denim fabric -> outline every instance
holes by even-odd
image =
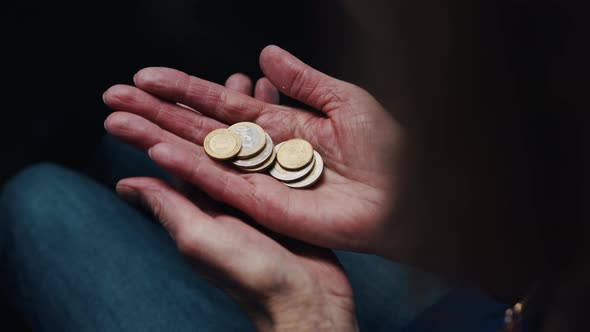
[[[222,292],[194,273],[184,259],[177,253],[174,243],[160,226],[122,201],[111,191],[89,179],[54,165],[42,164],[24,171],[6,185],[1,197],[2,213],[2,232],[7,234],[7,268],[9,272],[6,293],[35,330],[45,331],[252,331],[252,325],[238,307]]]
[[[192,271],[187,261],[179,255],[173,242],[159,224],[119,199],[110,188],[120,177],[139,175],[166,177],[163,173],[142,154],[108,137],[88,173],[104,183],[52,164],[40,164],[24,170],[6,184],[0,196],[0,246],[4,276],[3,288],[10,301],[34,329],[40,331],[244,331],[253,330],[252,324],[229,297]],[[446,325],[428,323],[436,320],[437,302],[442,301],[444,309],[452,314],[454,306],[462,311],[465,305],[479,307],[482,318],[497,317],[503,310],[483,294],[448,303],[449,291],[442,281],[425,273],[374,256],[344,252],[336,252],[353,285],[361,331],[459,331],[456,318]]]

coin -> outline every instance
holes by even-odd
[[[270,175],[279,180],[287,182],[292,181],[296,181],[304,177],[309,174],[312,170],[314,165],[313,159],[307,166],[302,169],[295,171],[290,171],[283,168],[277,161],[274,165],[270,170]],[[278,153],[285,142],[283,142],[278,144],[275,148],[277,152],[277,156],[278,158]]]
[[[262,151],[266,143],[266,139],[264,130],[261,127],[254,123],[248,122],[239,122],[229,127],[229,129],[234,131],[240,136],[241,140],[242,147],[240,151],[237,156],[240,159],[246,159],[254,156]]]
[[[265,163],[268,159],[274,152],[274,145],[272,140],[268,133],[265,133],[266,139],[266,143],[264,149],[258,154],[251,158],[247,159],[240,159],[233,161],[233,164],[241,168],[256,168]]]
[[[315,164],[310,174],[301,180],[296,182],[292,182],[288,183],[284,182],[284,184],[292,188],[305,188],[310,186],[317,182],[323,172],[324,165],[323,160],[319,153],[316,151],[314,151],[314,156]]]
[[[247,173],[258,172],[263,171],[270,167],[275,161],[276,155],[276,151],[273,149],[272,153],[270,157],[265,163],[258,167],[254,168],[239,168],[244,172],[249,172]]]
[[[215,159],[224,160],[235,157],[239,152],[241,148],[241,140],[239,135],[234,132],[227,129],[218,129],[209,133],[205,138],[203,147],[208,155]]]
[[[310,163],[314,155],[314,150],[310,143],[303,139],[297,138],[283,142],[281,148],[277,150],[277,161],[282,167],[288,170],[295,170],[303,168]]]

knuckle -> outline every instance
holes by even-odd
[[[192,79],[191,81],[191,76],[183,73],[183,74],[178,76],[173,86],[174,86],[178,101],[185,103],[192,98],[193,95],[199,95],[196,91],[196,85]],[[192,92],[195,91],[195,93]]]
[[[163,222],[165,221],[165,209],[164,205],[161,191],[152,189],[147,193],[146,198],[146,202],[148,206],[154,217]]]
[[[116,85],[108,89],[105,95],[109,102],[115,105],[127,105],[133,103],[136,99],[136,95],[131,87],[123,85]]]
[[[289,86],[291,91],[291,94],[296,98],[302,97],[305,92],[307,83],[307,78],[308,74],[306,69],[301,69],[303,70],[296,70],[294,73]]]
[[[222,89],[219,94],[219,95],[216,106],[216,111],[219,112],[223,110],[227,105],[228,101],[228,90],[224,89]]]
[[[206,121],[205,117],[196,116],[192,116],[188,121],[191,125],[187,130],[186,136],[189,141],[198,145],[202,145],[204,140],[204,133],[208,133],[217,128],[217,127],[210,125],[210,122]],[[202,130],[192,130],[192,128],[198,128]],[[182,125],[178,127],[183,127]]]
[[[231,196],[234,189],[228,176],[224,175],[219,178],[219,193],[217,194],[212,197],[221,200],[226,197]]]
[[[106,128],[107,126],[109,130],[112,129],[117,129],[126,128],[128,125],[128,118],[125,113],[116,112],[111,114],[107,117],[107,118],[105,122]]]
[[[286,110],[279,108],[274,109],[265,109],[262,113],[261,111],[261,116],[257,119],[257,123],[268,129],[272,133],[276,135],[270,135],[273,136],[286,133],[288,137],[293,130],[293,125],[297,120],[292,110]]]
[[[175,238],[178,250],[182,255],[187,256],[194,256],[198,253],[197,239],[192,233],[183,231],[180,230]]]

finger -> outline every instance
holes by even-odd
[[[316,116],[311,113],[279,105],[272,105],[214,83],[194,77],[170,68],[151,67],[140,70],[135,76],[136,85],[141,89],[165,99],[182,103],[199,110],[199,112],[227,123],[232,123],[242,121],[249,121],[258,123],[272,136],[273,140],[281,141],[295,137],[312,138],[309,134],[309,125]]]
[[[252,82],[250,78],[244,74],[240,73],[235,73],[228,78],[225,83],[225,87],[232,90],[239,92],[246,95],[251,96],[252,94]]]
[[[180,138],[160,128],[156,125],[146,119],[131,113],[115,112],[109,116],[105,122],[105,127],[110,134],[142,150],[146,151],[153,146],[160,143],[167,143],[182,146],[194,152],[199,149],[195,145]],[[200,208],[209,215],[214,216],[218,215],[220,204],[173,174],[171,177],[171,183],[174,188],[192,199],[197,199],[200,203]]]
[[[355,86],[339,80],[322,73],[304,63],[300,60],[286,51],[276,46],[272,45],[266,47],[260,54],[260,66],[265,75],[281,92],[314,108],[327,114],[339,108],[338,106],[347,101],[350,91]]]
[[[147,207],[162,224],[173,238],[177,240],[183,235],[183,231],[189,230],[198,232],[203,230],[198,228],[206,227],[206,223],[210,217],[162,181],[154,178],[130,178],[119,181],[116,187],[117,193],[127,200],[135,203],[139,203]]]
[[[117,112],[110,115],[105,123],[107,130],[113,135],[144,150],[149,150],[150,157],[163,168],[171,173],[193,184],[216,201],[223,202],[244,212],[264,225],[277,232],[313,241],[313,237],[308,234],[310,230],[319,225],[306,225],[304,216],[300,212],[323,203],[308,196],[301,197],[288,188],[267,176],[258,174],[249,176],[243,175],[225,164],[213,161],[207,156],[202,148],[184,140],[160,128],[146,119],[130,113]],[[291,218],[299,219],[302,223],[294,224],[287,219],[275,217],[287,215]],[[292,200],[298,204],[289,205]],[[322,241],[322,237],[318,237],[317,241]],[[325,244],[323,241],[315,244]]]
[[[214,161],[210,158],[200,148],[196,153],[184,147],[172,144],[160,143],[150,148],[148,152],[151,159],[171,173],[177,175],[186,180],[205,192],[215,200],[224,202],[237,207],[237,198],[231,192],[239,192],[246,195],[253,190],[252,184],[247,181],[236,171],[227,167],[222,163]],[[251,198],[245,197],[249,202]],[[234,199],[228,201],[228,197]]]
[[[215,169],[228,174],[239,174],[236,170],[226,164],[212,161],[205,153],[203,148],[185,140],[159,127],[146,119],[131,113],[117,112],[110,115],[105,122],[105,127],[110,134],[142,150],[147,151],[154,146],[163,143],[175,146],[187,153],[193,154],[204,161],[200,162],[206,170]]]
[[[257,81],[255,88],[254,97],[259,100],[263,101],[270,104],[274,104],[278,105],[280,102],[280,97],[279,92],[273,84],[266,78],[262,78]]]
[[[145,91],[165,99],[182,103],[194,108],[211,117],[226,123],[233,123],[243,121],[255,121],[268,106],[268,104],[215,83],[191,76],[174,69],[158,67],[151,67],[140,70],[134,77],[134,81],[137,87]]]
[[[225,206],[219,202],[212,199],[202,191],[195,187],[191,184],[179,177],[175,175],[170,175],[170,179],[168,182],[172,188],[179,192],[179,193],[193,202],[197,203],[198,206],[203,212],[212,217],[216,217],[219,216],[221,211],[227,210],[227,206]]]
[[[264,294],[269,292],[268,287],[276,286],[276,279],[268,278],[265,272],[272,271],[276,261],[284,262],[290,258],[289,253],[272,240],[245,223],[230,217],[221,217],[214,219],[209,216],[187,199],[161,180],[150,178],[131,178],[120,181],[117,185],[117,193],[127,200],[139,201],[150,210],[175,241],[180,252],[191,259],[201,271],[210,276],[214,274],[216,279],[222,278],[231,280],[240,287]],[[256,257],[256,264],[252,264],[253,260],[248,258]]]
[[[187,148],[197,146],[161,128],[150,121],[138,115],[124,112],[116,112],[109,115],[105,121],[104,126],[108,133],[142,150],[146,151],[151,147],[159,143],[166,143],[178,145],[183,145]]]
[[[211,131],[220,128],[226,127],[226,125],[218,121],[197,113],[185,107],[161,100],[135,87],[124,85],[115,85],[107,90],[103,95],[103,99],[108,106],[114,110],[136,114],[149,120],[166,130],[188,141],[202,145],[205,136]]]

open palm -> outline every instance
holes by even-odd
[[[267,103],[208,81],[168,68],[147,68],[138,72],[134,78],[136,87],[116,85],[106,92],[104,97],[107,104],[118,112],[110,116],[106,125],[111,133],[148,150],[151,158],[166,169],[190,182],[216,200],[237,208],[271,230],[314,244],[327,247],[379,253],[383,244],[378,240],[385,223],[386,208],[396,194],[396,164],[402,140],[401,130],[393,118],[365,91],[353,85],[325,75],[306,65],[287,52],[275,46],[268,46],[260,55],[260,65],[265,75],[281,92],[310,106],[311,111]],[[309,141],[324,159],[326,167],[322,181],[312,188],[305,190],[290,189],[266,174],[243,174],[222,163],[209,159],[200,146],[209,131],[240,121],[252,121],[264,128],[276,143],[298,136]]]

